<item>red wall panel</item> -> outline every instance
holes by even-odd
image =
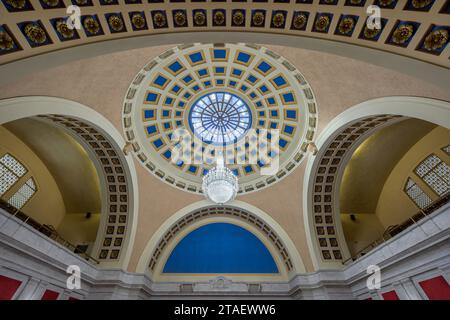
[[[425,293],[430,300],[450,300],[450,287],[449,285],[443,276],[436,277],[426,280],[419,283]]]
[[[50,290],[47,289],[44,293],[41,299],[42,300],[57,300],[59,293],[54,291]]]
[[[0,275],[0,300],[11,300],[15,293],[18,289],[20,286],[22,282],[18,280],[12,279],[5,276]]]
[[[382,294],[384,300],[400,300],[398,296],[395,291],[396,290],[391,290],[393,291],[386,292]]]

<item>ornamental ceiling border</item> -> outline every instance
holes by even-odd
[[[210,1],[172,2],[160,0],[54,0],[3,0],[0,6],[0,12],[3,21],[0,25],[0,36],[2,43],[0,50],[0,64],[6,63],[49,52],[90,43],[127,37],[135,37],[144,35],[202,31],[222,31],[261,32],[269,34],[283,34],[332,40],[385,51],[442,66],[448,68],[449,49],[448,45],[450,28],[447,17],[450,13],[450,1],[428,0],[319,0],[279,0],[274,3],[262,0],[257,2],[243,1],[238,2]],[[378,5],[381,10],[381,29],[374,31],[368,30],[365,25],[368,5]],[[81,8],[80,16],[81,30],[71,30],[64,19],[67,15],[66,8],[73,3]]]

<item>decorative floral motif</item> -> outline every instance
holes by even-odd
[[[185,26],[187,23],[187,18],[185,12],[181,10],[179,10],[174,13],[174,22],[175,26]]]
[[[414,26],[410,24],[405,24],[397,27],[393,34],[391,39],[393,43],[403,45],[407,43],[414,33]]]
[[[233,21],[233,25],[238,26],[240,26],[244,24],[245,22],[245,12],[241,10],[237,10],[233,12],[232,21]]]
[[[279,12],[275,14],[274,14],[272,19],[272,23],[274,27],[279,28],[283,27],[285,22],[285,17],[283,13]]]
[[[379,29],[374,27],[373,29],[369,28],[367,22],[365,23],[364,24],[363,28],[360,33],[359,38],[359,39],[363,39],[373,41],[378,41],[386,25],[388,20],[381,17],[380,22],[380,27]],[[369,19],[368,17],[367,20]]]
[[[426,7],[431,4],[434,0],[412,0],[412,2],[411,3],[413,7],[417,9],[421,9]]]
[[[378,5],[382,7],[390,7],[396,3],[396,0],[378,0]]]
[[[0,31],[0,50],[8,51],[14,48],[14,42],[12,38],[5,32],[4,31]]]
[[[439,29],[434,31],[427,35],[425,39],[422,47],[429,51],[435,51],[441,49],[446,45],[449,40],[449,34],[448,30],[444,29]]]
[[[265,18],[265,13],[262,11],[257,11],[253,13],[252,21],[253,25],[259,27],[264,26]]]
[[[363,33],[365,38],[369,39],[373,39],[377,37],[380,34],[381,30],[382,29],[375,29],[377,28],[370,29],[365,25]]]
[[[161,28],[166,26],[167,24],[167,20],[165,14],[164,14],[161,12],[156,12],[153,16],[153,22],[156,27]]]
[[[224,25],[225,21],[225,13],[222,11],[216,10],[213,15],[213,19],[214,25]]]
[[[90,16],[88,16],[84,19],[83,24],[84,27],[89,33],[94,35],[99,33],[100,29],[100,25],[99,24],[94,17]]]
[[[108,23],[111,29],[111,31],[118,32],[122,31],[124,28],[124,23],[121,17],[117,14],[113,14],[108,17]]]
[[[329,251],[327,250],[322,250],[323,257],[325,260],[329,260],[331,259],[331,255]]]
[[[322,15],[316,19],[315,26],[315,31],[323,32],[327,32],[330,22],[330,20],[329,16],[325,15]]]
[[[60,1],[58,0],[41,0],[46,6],[51,7],[56,7],[60,5]]]
[[[71,39],[74,37],[75,33],[74,29],[70,29],[64,19],[60,19],[56,21],[55,26],[56,29],[59,34],[62,38],[67,39]]]
[[[194,21],[194,25],[198,26],[202,26],[206,25],[206,15],[204,11],[199,10],[194,12],[193,21]]]
[[[131,17],[131,22],[133,26],[137,29],[141,29],[145,27],[146,23],[145,19],[142,15],[138,13],[134,13]]]
[[[303,13],[296,15],[293,19],[293,20],[292,24],[294,29],[301,29],[305,28],[305,27],[307,23],[308,17],[304,14]]]
[[[26,7],[26,0],[6,0],[6,3],[12,7],[12,8],[17,9],[22,9]]]
[[[27,23],[29,24],[26,24],[23,30],[26,35],[30,41],[34,43],[39,45],[44,43],[47,41],[47,37],[46,33],[43,29],[43,28],[36,24],[32,23]]]
[[[356,22],[354,18],[352,17],[346,17],[342,19],[341,18],[340,24],[339,22],[338,29],[339,33],[346,35],[350,35],[353,30],[355,26]]]

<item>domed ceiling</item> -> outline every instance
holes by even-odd
[[[124,101],[123,120],[125,134],[140,162],[151,172],[164,181],[179,188],[200,194],[202,178],[215,163],[216,152],[213,147],[225,146],[226,157],[235,152],[235,163],[226,165],[239,177],[240,188],[239,193],[251,192],[268,186],[284,177],[300,163],[308,144],[313,138],[317,122],[317,108],[313,92],[299,70],[281,56],[261,46],[245,44],[194,44],[180,46],[169,50],[147,64],[136,76],[130,86]],[[182,129],[201,140],[191,144],[193,156],[187,161],[173,161],[174,153],[180,146],[173,135],[176,129]],[[266,154],[257,149],[257,144],[251,143],[255,133],[263,135],[268,145],[275,144],[271,129],[279,131],[278,152],[271,150]],[[279,170],[273,175],[262,175],[260,169],[267,168],[271,159],[279,158]],[[257,157],[257,161],[249,161]]]

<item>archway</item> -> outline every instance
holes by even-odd
[[[102,267],[117,267],[126,268],[130,258],[137,221],[137,179],[132,159],[124,155],[122,151],[125,142],[119,133],[108,120],[88,107],[75,102],[59,98],[38,96],[31,96],[0,100],[0,124],[4,124],[15,120],[36,117],[43,121],[62,129],[71,136],[85,149],[95,166],[99,176],[101,191],[101,218],[92,254],[95,258],[99,260]]]
[[[319,152],[314,156],[309,154],[304,181],[303,196],[304,200],[303,207],[308,243],[315,268],[341,268],[343,262],[350,256],[343,233],[340,217],[339,198],[339,189],[345,167],[355,150],[371,135],[377,131],[389,125],[408,118],[416,118],[436,124],[445,128],[449,128],[450,106],[448,102],[433,99],[414,97],[385,97],[364,102],[349,109],[338,116],[326,127],[316,142]]]
[[[184,208],[172,216],[160,227],[147,244],[138,262],[137,272],[146,273],[155,281],[182,281],[187,279],[197,281],[211,279],[211,275],[203,276],[172,276],[162,272],[165,264],[171,253],[178,243],[187,235],[200,227],[215,223],[224,223],[236,225],[252,233],[264,244],[271,254],[279,270],[278,274],[261,276],[249,274],[245,275],[230,276],[231,279],[238,279],[244,281],[271,281],[288,280],[296,274],[306,272],[303,263],[297,250],[287,234],[270,216],[252,205],[239,201],[234,201],[228,206],[215,206],[206,201],[200,201]]]

